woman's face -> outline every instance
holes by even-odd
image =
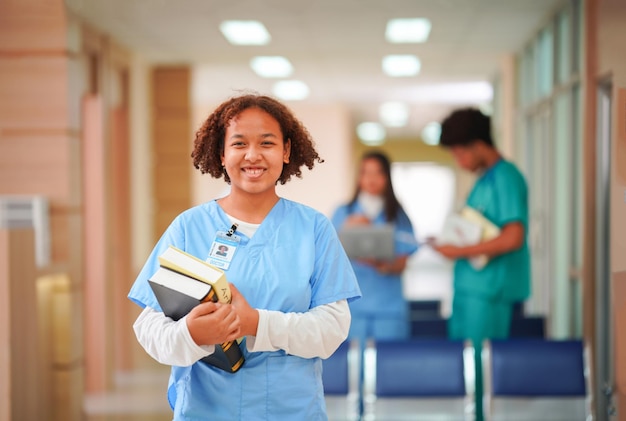
[[[373,195],[383,195],[387,182],[387,178],[382,166],[379,161],[373,158],[367,158],[362,161],[359,176],[359,187],[361,191]]]
[[[290,142],[283,143],[283,135],[278,121],[269,114],[259,108],[250,108],[243,111],[230,121],[226,129],[222,162],[231,180],[231,194],[241,193],[258,195],[266,194],[275,195],[275,185],[282,172],[283,164],[289,162],[290,148]]]

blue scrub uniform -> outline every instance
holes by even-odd
[[[362,346],[368,338],[381,339],[407,339],[409,335],[409,312],[408,303],[403,294],[402,280],[400,274],[381,274],[371,266],[362,263],[357,260],[351,260],[357,278],[364,298],[350,304],[352,319],[349,337],[360,339]],[[400,210],[394,223],[395,231],[395,252],[397,256],[404,255],[409,255],[415,252],[418,248],[412,225],[406,213]],[[352,205],[341,205],[335,212],[332,218],[332,222],[336,229],[340,230],[349,216],[355,214],[366,214],[357,202]],[[383,211],[371,223],[376,224],[387,224]]]
[[[226,273],[228,280],[236,286],[253,308],[290,312],[305,312],[314,307],[346,299],[350,302],[360,296],[358,284],[349,261],[329,220],[319,212],[298,203],[280,199],[261,224],[252,239],[240,234],[241,241]],[[297,420],[327,420],[321,376],[321,358],[305,359],[282,352],[248,352],[242,343],[246,362],[237,373],[228,373],[201,362],[185,367],[172,367],[168,390],[168,400],[174,412],[174,420]],[[205,260],[218,231],[226,231],[232,226],[227,216],[214,200],[183,212],[171,224],[156,245],[130,291],[129,298],[142,307],[148,306],[161,310],[146,280],[158,269],[158,257],[170,244]]]

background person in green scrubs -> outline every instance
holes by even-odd
[[[500,234],[495,238],[471,246],[461,247],[446,244],[433,246],[440,254],[455,261],[453,277],[454,281],[454,292],[451,317],[448,326],[450,339],[471,339],[476,347],[476,420],[482,420],[482,381],[480,359],[481,342],[485,339],[508,338],[514,303],[528,298],[530,294],[530,261],[527,243],[528,217],[527,185],[523,176],[514,164],[502,158],[492,140],[490,118],[477,109],[467,108],[454,111],[442,123],[440,145],[450,151],[459,167],[477,174],[477,179],[466,201],[466,205],[472,207],[500,228]],[[470,263],[469,258],[487,254],[489,262],[479,270]]]

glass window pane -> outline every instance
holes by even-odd
[[[542,98],[550,94],[553,86],[553,49],[553,32],[551,27],[547,27],[540,33],[537,44],[537,50],[536,57],[537,61],[536,66],[538,95]]]
[[[558,42],[557,73],[557,79],[559,83],[563,83],[568,80],[572,72],[572,48],[571,14],[569,10],[566,10],[558,16],[557,21]]]
[[[442,230],[446,216],[453,211],[456,192],[456,176],[453,169],[442,165],[416,162],[412,163],[404,163],[394,162],[391,169],[391,175],[395,193],[412,222],[418,241],[422,241],[429,237],[438,235]],[[442,306],[442,316],[446,317],[450,314],[452,297],[452,263],[428,247],[421,247],[408,261],[403,276],[403,291],[406,298],[410,300],[431,299],[441,300]]]

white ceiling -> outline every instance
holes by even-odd
[[[216,104],[241,89],[270,93],[274,80],[260,78],[250,68],[249,61],[255,55],[283,55],[291,61],[296,71],[290,78],[305,81],[312,91],[308,101],[342,103],[351,109],[356,122],[378,119],[378,107],[383,101],[398,100],[409,102],[411,109],[410,125],[403,129],[387,129],[390,136],[415,137],[429,120],[441,120],[452,107],[469,103],[460,97],[438,94],[429,99],[425,94],[450,83],[491,82],[502,56],[519,51],[561,0],[229,0],[66,0],[70,9],[99,29],[112,35],[119,43],[139,52],[153,63],[189,63],[197,65],[200,90],[195,95]],[[259,19],[270,32],[272,39],[268,46],[231,46],[218,30],[220,22],[227,19]],[[391,45],[383,38],[387,19],[400,17],[425,17],[431,19],[432,27],[428,43]],[[381,58],[388,54],[416,54],[422,62],[421,73],[413,78],[389,78],[381,72]]]

